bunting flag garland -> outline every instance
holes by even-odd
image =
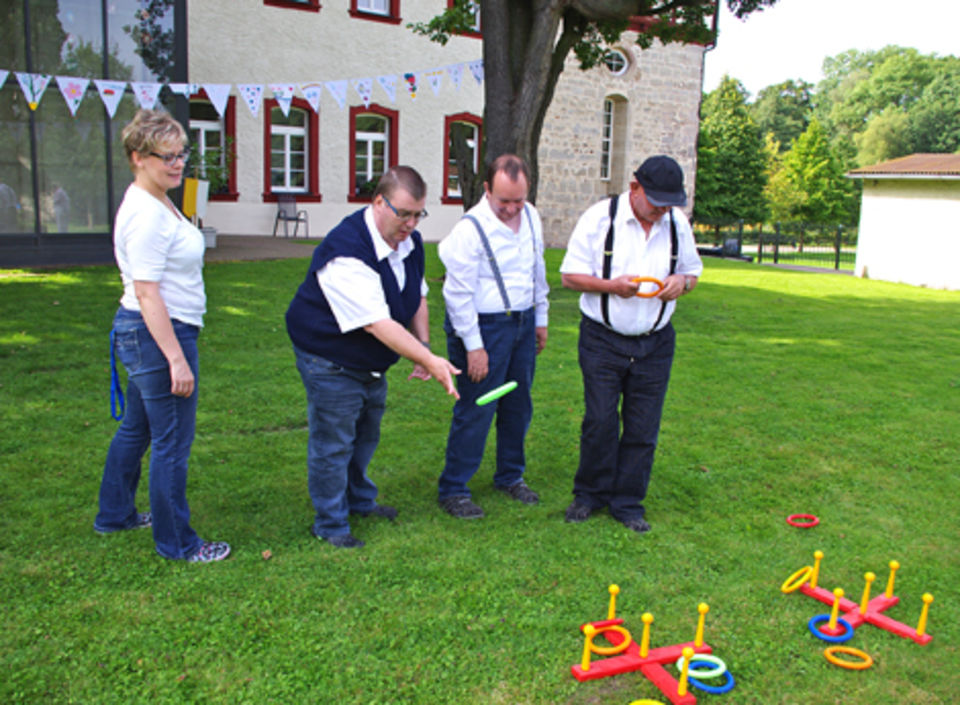
[[[168,86],[173,93],[183,96],[187,98],[197,93],[198,89],[198,84],[194,83],[169,83]]]
[[[391,103],[396,103],[396,97],[397,75],[382,75],[377,77],[377,81],[388,97]]]
[[[126,83],[125,81],[116,81],[100,79],[94,79],[95,86],[96,85],[102,101],[110,118],[115,116],[118,106],[124,94]]]
[[[328,90],[337,102],[342,111],[345,107],[346,96],[347,88],[347,80],[340,80],[338,81],[330,81],[325,84]]]
[[[294,84],[269,84],[269,87],[273,94],[274,99],[276,100],[284,116],[288,116],[289,112],[295,92],[295,88]]]
[[[428,82],[433,92],[434,96],[438,96],[442,81],[443,71],[442,69],[435,69],[433,70],[421,73],[422,76],[426,76]]]
[[[319,105],[322,94],[322,83],[305,83],[300,85],[300,90],[311,107],[315,112],[319,112]]]
[[[56,80],[62,95],[72,116],[76,117],[76,112],[84,97],[87,88],[89,84],[89,79],[64,76],[56,76]]]
[[[144,109],[151,110],[156,106],[160,91],[164,84],[151,82],[131,82],[131,86],[135,97],[140,107]]]
[[[372,96],[373,82],[371,78],[363,78],[353,80],[353,85],[357,93],[360,97],[366,108],[369,108]]]
[[[417,95],[417,74],[409,72],[403,74],[404,81],[409,94],[412,100],[415,100]]]
[[[258,117],[264,88],[262,84],[238,84],[237,88],[241,96],[248,107],[254,118]]]
[[[459,91],[461,86],[463,71],[463,66],[462,62],[457,64],[453,64],[446,67],[449,76],[457,91]]]
[[[51,77],[49,75],[20,72],[15,73],[25,98],[31,111],[35,111],[49,82]]]
[[[213,105],[220,117],[223,118],[229,96],[231,84],[202,84],[203,89],[206,93],[208,98]]]
[[[483,83],[484,75],[483,59],[471,61],[468,65],[473,76],[479,85]]]
[[[2,88],[6,81],[6,79],[9,73],[9,71],[5,70],[0,70],[0,88]]]

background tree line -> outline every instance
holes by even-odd
[[[850,50],[823,61],[824,78],[816,85],[793,79],[763,88],[753,101],[738,79],[726,76],[715,90],[706,94],[702,103],[694,218],[702,224],[721,224],[743,219],[748,223],[785,222],[852,224],[858,223],[860,183],[844,177],[848,170],[919,152],[960,152],[960,59],[953,56],[924,55],[913,49],[889,46],[877,51]]]

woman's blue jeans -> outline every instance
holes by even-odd
[[[306,391],[309,427],[308,454],[308,489],[315,511],[313,534],[321,538],[350,534],[349,514],[371,512],[376,505],[377,487],[369,478],[366,471],[379,442],[381,420],[385,411],[387,383],[385,374],[350,369],[294,346],[297,367]]]
[[[139,312],[127,310],[121,307],[114,318],[115,352],[128,374],[126,409],[122,422],[114,436],[107,455],[99,495],[99,511],[94,524],[97,530],[107,532],[130,528],[135,525],[137,517],[135,497],[141,474],[141,459],[149,446],[151,450],[149,470],[149,492],[153,534],[157,552],[165,558],[184,559],[198,551],[202,542],[190,525],[190,512],[186,497],[188,460],[194,436],[198,393],[198,384],[189,398],[172,395],[169,365],[147,328]],[[172,324],[190,368],[199,383],[197,341],[200,328],[173,319]]]

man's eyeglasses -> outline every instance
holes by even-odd
[[[419,211],[408,211],[406,210],[398,211],[384,194],[380,194],[384,201],[396,216],[403,221],[408,221],[412,218],[418,222],[424,219],[429,215],[426,209]]]
[[[161,154],[154,152],[149,152],[149,155],[160,159],[167,166],[171,166],[177,162],[175,161],[182,160],[185,164],[190,156],[190,149],[184,149],[183,151],[176,153]]]

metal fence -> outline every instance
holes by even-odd
[[[716,224],[698,223],[695,228],[701,254],[724,257],[732,257],[761,263],[766,262],[828,268],[843,271],[853,271],[856,259],[857,227],[831,224],[789,223],[775,223],[772,228],[762,225],[745,225],[742,220],[734,223]],[[713,242],[712,246],[702,244]]]

